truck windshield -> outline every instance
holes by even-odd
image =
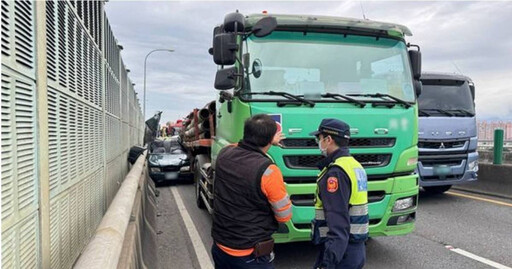
[[[331,98],[324,94],[360,94],[354,99],[363,100],[374,100],[370,95],[375,93],[388,94],[409,102],[415,102],[410,67],[405,43],[395,39],[364,36],[323,33],[313,33],[276,31],[268,36],[261,39],[250,35],[243,47],[245,51],[250,53],[249,76],[241,93],[275,91],[285,92],[311,100],[334,102],[347,102],[344,100]],[[286,98],[279,96],[254,95],[243,95],[253,100],[270,99],[282,100]]]
[[[429,84],[428,82],[424,81],[422,92],[418,99],[419,110],[425,112],[424,115],[429,116],[448,116],[471,117],[475,115],[475,111],[474,104],[468,82],[448,83]]]

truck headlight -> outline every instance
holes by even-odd
[[[393,212],[400,211],[402,211],[413,207],[415,203],[415,197],[406,197],[408,198],[404,198],[396,200],[393,207]]]
[[[158,167],[150,167],[150,171],[153,173],[155,173],[160,172],[160,168]]]
[[[478,161],[476,160],[474,161],[473,161],[468,164],[468,168],[469,170],[474,172],[478,172]]]

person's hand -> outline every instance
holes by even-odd
[[[275,146],[283,147],[284,146],[280,143],[284,138],[285,140],[285,135],[281,132],[277,132],[274,136],[272,141],[271,144]]]

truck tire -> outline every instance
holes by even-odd
[[[444,185],[442,186],[437,186],[423,187],[426,192],[433,194],[441,194],[447,191],[451,188],[452,185]]]
[[[200,181],[202,180],[202,176],[199,170],[200,169],[198,164],[196,161],[194,164],[194,181],[195,187],[196,203],[197,207],[201,209],[206,209],[205,203],[200,194],[201,190]]]

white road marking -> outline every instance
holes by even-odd
[[[182,199],[176,187],[170,187],[180,214],[183,220],[189,236],[192,242],[199,264],[201,269],[213,269],[214,267],[205,248],[204,244],[200,237],[195,225],[187,211],[186,207],[185,207]]]
[[[490,260],[486,258],[481,257],[469,252],[462,249],[453,247],[454,246],[447,245],[446,248],[451,251],[467,257],[480,262],[488,265],[494,268],[503,269],[512,269],[512,268],[501,264]]]

